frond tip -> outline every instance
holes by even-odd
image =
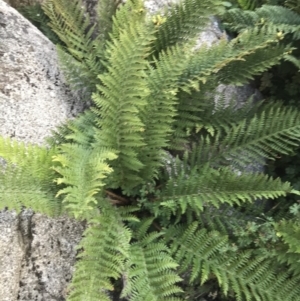
[[[130,247],[130,257],[127,266],[127,271],[124,276],[126,280],[124,289],[122,293],[122,297],[129,297],[131,301],[137,301],[141,300],[150,301],[181,301],[181,299],[175,296],[183,291],[175,284],[182,280],[176,273],[175,269],[179,265],[171,258],[169,248],[158,238],[162,235],[158,233],[150,233],[138,242],[134,242]]]
[[[62,177],[57,179],[56,182],[59,185],[68,185],[58,191],[57,196],[66,195],[63,201],[67,210],[77,218],[86,218],[88,213],[96,207],[97,203],[96,195],[100,192],[105,183],[103,181],[108,174],[112,172],[112,168],[105,161],[116,159],[117,157],[113,151],[103,149],[92,150],[80,145],[72,144],[65,144],[60,147],[61,153],[53,157],[53,162],[59,162],[60,166],[53,167],[54,170],[59,173]]]

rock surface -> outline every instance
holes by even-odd
[[[55,47],[41,32],[15,10],[0,0],[0,135],[13,137],[21,141],[41,144],[55,126],[72,117],[82,110],[83,106],[78,97],[71,92],[65,82],[59,69]],[[14,212],[4,210],[0,212],[0,301],[52,301],[65,300],[67,285],[72,275],[76,254],[76,246],[80,240],[84,229],[82,224],[66,217],[55,219],[48,218],[40,214],[35,214],[31,211],[27,210],[18,215]]]
[[[0,80],[0,126],[2,135],[16,138],[23,141],[37,143],[41,144],[53,128],[67,119],[74,116],[82,110],[83,106],[78,97],[69,90],[58,67],[58,62],[55,47],[42,33],[16,11],[1,0],[0,3]]]
[[[35,214],[30,210],[25,210],[19,216],[15,212],[7,211],[0,211],[0,301],[13,301],[17,300],[28,301],[58,301],[65,300],[67,292],[67,286],[70,281],[74,267],[76,252],[76,246],[80,240],[84,229],[84,225],[66,217],[61,217],[56,219],[48,218],[40,214]]]

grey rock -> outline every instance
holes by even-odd
[[[28,301],[54,301],[65,300],[67,292],[67,286],[71,279],[74,268],[76,253],[76,246],[80,241],[85,225],[65,216],[55,219],[46,217],[40,214],[35,214],[30,210],[25,210],[19,215],[12,211],[4,211],[0,211],[0,301],[13,301],[17,300]]]
[[[52,129],[59,124],[63,123],[66,119],[74,116],[83,109],[83,105],[78,96],[71,92],[66,84],[58,66],[58,60],[55,47],[42,33],[16,11],[1,0],[0,5],[0,115],[0,130],[2,135],[16,138],[23,141],[42,144],[45,137],[49,136]]]
[[[15,10],[0,0],[0,135],[12,137],[20,141],[43,144],[45,139],[57,125],[74,116],[83,109],[83,103],[78,96],[70,91],[59,69],[55,46],[36,28]],[[36,301],[52,301],[65,300],[67,286],[72,276],[76,255],[76,246],[81,238],[84,227],[81,223],[66,217],[54,219],[26,210],[19,215],[12,211],[2,210],[0,216],[0,301]]]

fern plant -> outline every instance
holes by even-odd
[[[98,8],[99,23],[90,28],[87,14],[79,1],[59,0],[48,0],[42,8],[50,20],[50,27],[63,42],[58,48],[69,79],[74,88],[88,90],[86,97],[91,94],[92,106],[83,115],[59,128],[45,147],[26,145],[4,138],[0,138],[0,155],[7,162],[0,176],[1,190],[1,206],[19,210],[25,206],[52,216],[66,214],[87,222],[87,228],[79,247],[78,260],[67,300],[72,301],[112,300],[111,292],[130,301],[155,301],[196,300],[215,291],[225,300],[300,301],[299,274],[294,261],[281,260],[285,246],[293,256],[299,256],[292,236],[299,231],[287,231],[287,223],[281,225],[256,222],[264,211],[257,207],[259,202],[292,193],[299,194],[289,183],[260,174],[247,172],[247,166],[253,162],[291,152],[300,142],[300,112],[280,105],[251,104],[238,108],[221,101],[215,105],[213,95],[218,83],[242,85],[282,60],[291,58],[292,47],[282,43],[281,37],[267,26],[246,29],[231,41],[223,40],[209,49],[205,47],[195,50],[196,35],[207,23],[211,15],[224,13],[223,3],[218,0],[186,0],[172,5],[170,9],[153,16],[147,15],[142,0],[129,0],[120,5],[117,1],[103,1]],[[248,227],[249,223],[270,236],[273,230],[281,233],[274,242],[268,239],[257,244],[238,240],[238,232]],[[267,249],[275,251],[268,255]]]

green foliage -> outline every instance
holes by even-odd
[[[120,277],[125,270],[126,259],[129,258],[129,253],[131,233],[129,229],[125,228],[122,222],[122,217],[118,211],[102,199],[99,203],[101,210],[101,215],[95,213],[89,219],[89,224],[84,233],[84,237],[78,247],[81,251],[78,256],[79,260],[76,265],[76,272],[73,278],[70,294],[68,300],[73,301],[86,300],[90,301],[97,300],[111,300],[107,292],[114,290],[112,280]]]
[[[299,195],[299,191],[288,182],[256,172],[251,172],[251,166],[285,154],[292,154],[299,145],[300,116],[299,110],[268,101],[254,105],[251,98],[244,106],[236,108],[236,99],[227,100],[224,95],[216,95],[216,87],[220,84],[243,85],[286,59],[297,65],[297,58],[290,53],[296,49],[298,15],[288,9],[266,5],[249,12],[236,9],[229,10],[226,14],[228,28],[236,31],[236,37],[229,41],[224,37],[217,45],[195,49],[195,35],[207,25],[210,15],[224,12],[223,4],[217,0],[185,0],[154,16],[147,16],[142,0],[128,0],[125,5],[116,1],[101,1],[97,9],[98,21],[92,26],[87,12],[79,1],[49,0],[42,7],[50,21],[49,25],[64,44],[58,48],[64,70],[73,88],[81,90],[86,100],[93,106],[80,116],[60,127],[48,141],[49,147],[27,146],[0,137],[0,155],[5,161],[0,177],[1,206],[19,210],[24,206],[51,215],[64,213],[87,222],[87,228],[79,247],[79,254],[68,300],[112,300],[112,295],[132,301],[162,301],[199,300],[217,294],[222,300],[255,301],[300,301],[299,277],[299,206],[279,208],[273,199],[279,196]]]
[[[53,156],[53,162],[60,162],[59,166],[53,168],[56,172],[62,176],[55,181],[59,187],[62,183],[65,187],[57,192],[57,196],[66,195],[62,202],[67,210],[74,214],[75,218],[86,218],[89,216],[89,212],[95,208],[98,204],[97,200],[95,197],[104,185],[103,180],[112,170],[112,169],[105,161],[116,159],[117,156],[111,151],[97,149],[97,153],[93,149],[87,150],[83,145],[69,144],[65,144],[60,147],[59,155]]]
[[[28,19],[46,36],[55,44],[57,44],[62,43],[62,42],[56,34],[51,29],[48,24],[50,20],[43,10],[40,3],[36,3],[32,5],[24,6],[24,5],[19,7],[19,11]]]
[[[206,25],[210,16],[220,14],[224,9],[221,1],[214,1],[213,6],[211,0],[188,0],[179,2],[177,5],[170,6],[172,7],[165,12],[165,17],[159,18],[159,15],[154,17],[152,21],[155,25],[157,29],[156,34],[156,45],[155,49],[158,53],[176,44],[185,44],[188,39],[194,39],[197,35]]]

